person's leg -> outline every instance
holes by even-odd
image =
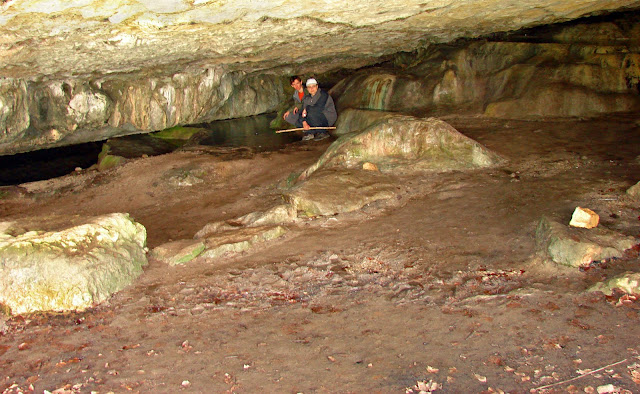
[[[286,118],[285,116],[285,121],[290,124],[297,127],[302,127],[302,122],[300,114],[300,112],[294,114],[292,110]]]
[[[312,127],[328,127],[328,122],[326,118],[322,112],[318,111],[308,111],[306,118],[307,123]],[[321,132],[326,132],[326,130],[320,129],[315,130],[309,130],[314,134]]]

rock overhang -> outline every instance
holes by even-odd
[[[0,54],[3,60],[0,70],[0,77],[34,80],[72,78],[94,78],[98,75],[106,75],[151,72],[171,74],[189,67],[204,68],[223,64],[231,69],[247,71],[281,69],[286,72],[308,67],[319,73],[343,66],[358,67],[374,61],[381,56],[431,43],[448,42],[461,37],[470,37],[565,21],[597,13],[640,7],[640,1],[624,0],[607,0],[539,1],[534,5],[510,0],[492,1],[483,0],[461,1],[450,0],[350,1],[299,2],[286,0],[257,2],[250,0],[228,2],[215,0],[123,0],[106,2],[95,0],[11,0],[2,2],[0,18]]]
[[[533,6],[510,0],[482,0],[460,1],[447,0],[387,2],[358,0],[348,2],[326,1],[301,4],[288,0],[257,2],[247,0],[230,2],[214,0],[119,0],[111,2],[92,0],[3,0],[0,4],[0,153],[4,155],[107,139],[113,137],[161,130],[170,127],[275,112],[288,97],[288,74],[344,75],[351,70],[398,58],[398,53],[421,60],[420,54],[460,38],[491,37],[514,30],[567,21],[590,15],[603,15],[640,8],[640,0],[606,0],[542,1]],[[452,86],[459,82],[454,71],[448,70],[438,88],[437,104],[446,104]],[[452,59],[448,59],[435,68],[450,67]],[[425,81],[436,81],[424,75]]]

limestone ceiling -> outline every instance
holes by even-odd
[[[106,75],[134,73],[172,73],[189,68],[199,68],[220,65],[239,70],[276,69],[282,72],[298,72],[310,69],[320,72],[339,67],[355,67],[372,62],[377,57],[433,42],[446,42],[463,36],[468,37],[569,20],[598,13],[640,7],[640,1],[628,0],[407,0],[399,1],[377,0],[232,0],[0,0],[0,77],[34,80],[77,78],[98,78]]]

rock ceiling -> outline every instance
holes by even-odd
[[[541,0],[534,2],[511,0],[327,0],[323,1],[249,0],[0,0],[0,77],[38,81],[85,78],[94,79],[106,75],[137,73],[167,75],[189,68],[194,69],[223,65],[230,70],[276,70],[280,73],[313,71],[321,72],[340,67],[356,67],[370,63],[381,56],[435,42],[447,42],[460,37],[474,37],[490,33],[564,21],[599,13],[640,7],[640,0]]]

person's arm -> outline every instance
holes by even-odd
[[[328,98],[327,98],[323,112],[324,115],[328,122],[329,126],[333,126],[335,123],[337,119],[337,112],[335,106],[335,104],[331,96],[327,93]]]

